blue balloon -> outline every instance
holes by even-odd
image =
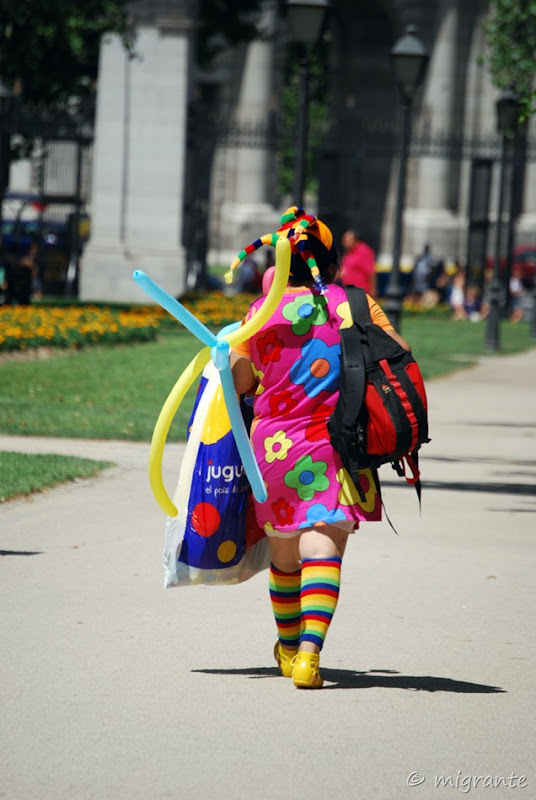
[[[232,332],[236,330],[241,326],[241,321],[236,321],[238,322],[231,323],[227,325],[223,328],[221,330],[217,335],[217,339],[223,337]]]
[[[216,368],[219,372],[226,406],[236,444],[255,499],[259,502],[266,502],[267,493],[247,432],[235,389],[229,359],[230,345],[223,337],[240,327],[240,322],[233,323],[224,327],[216,336],[210,331],[180,303],[159,286],[141,270],[133,272],[133,278],[144,291],[206,345],[210,346],[212,359]]]
[[[229,417],[234,438],[255,499],[259,502],[265,502],[267,498],[267,492],[257,463],[255,459],[238,400],[229,361],[229,343],[223,339],[218,341],[216,345],[211,351],[213,361],[216,368],[219,372],[226,406]]]
[[[160,305],[187,328],[194,335],[206,345],[213,347],[217,340],[216,336],[207,328],[189,311],[178,301],[159,286],[141,270],[136,270],[133,274],[133,278],[142,289]]]

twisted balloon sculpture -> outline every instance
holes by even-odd
[[[269,320],[280,301],[287,285],[290,268],[291,248],[288,238],[269,233],[263,243],[275,245],[276,263],[273,283],[261,307],[244,325],[238,323],[225,327],[216,336],[210,331],[179,302],[160,287],[140,270],[134,272],[133,277],[140,287],[198,338],[205,346],[192,360],[181,375],[167,398],[158,417],[152,437],[149,461],[149,475],[151,487],[156,500],[166,515],[174,518],[179,512],[167,493],[162,480],[162,460],[164,447],[171,423],[186,393],[211,358],[220,375],[225,402],[236,444],[255,498],[260,502],[264,502],[268,496],[250,443],[238,402],[229,361],[229,350],[252,336]],[[245,251],[238,258],[243,261]]]

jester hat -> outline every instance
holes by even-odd
[[[337,259],[337,252],[330,229],[322,222],[312,215],[307,214],[301,207],[291,206],[280,218],[280,227],[276,233],[264,235],[242,250],[233,261],[225,277],[229,284],[232,280],[232,272],[246,257],[263,245],[269,245],[274,246],[280,236],[287,236],[291,246],[291,275],[297,280],[307,280],[309,274],[304,267],[308,268],[317,288],[324,294],[326,290],[321,274],[326,272],[328,266]]]

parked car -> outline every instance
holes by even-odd
[[[61,294],[64,290],[70,251],[70,240],[68,226],[64,223],[52,221],[28,220],[3,220],[3,248],[12,270],[16,276],[20,260],[29,250],[33,242],[38,244],[38,264],[39,272],[44,294]]]
[[[72,217],[64,221],[31,219],[33,220],[2,220],[3,246],[4,252],[12,270],[16,271],[20,260],[28,251],[32,243],[37,242],[39,249],[38,260],[40,277],[43,287],[43,293],[47,295],[59,295],[65,292],[72,242]],[[80,220],[80,241],[82,245],[88,238],[88,221],[85,215]]]

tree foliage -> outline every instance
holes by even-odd
[[[70,96],[84,96],[90,92],[97,75],[99,47],[102,36],[111,32],[119,33],[129,49],[132,45],[125,0],[45,0],[4,0],[0,7],[0,75],[5,85],[16,89],[26,104],[44,106],[61,101]]]
[[[0,7],[0,77],[6,86],[17,89],[26,104],[44,106],[55,104],[73,96],[84,96],[92,90],[97,76],[100,43],[103,36],[109,33],[120,34],[129,53],[135,54],[134,31],[128,11],[128,0],[23,0],[2,0]],[[200,0],[197,42],[198,59],[203,66],[207,66],[215,55],[223,49],[255,38],[258,34],[257,26],[260,14],[261,0]]]
[[[94,93],[97,76],[100,44],[103,36],[113,33],[120,35],[129,53],[135,55],[135,29],[129,14],[128,0],[0,0],[0,78],[6,86],[19,94],[23,105],[39,112],[60,107],[73,97],[84,97]],[[259,27],[263,0],[199,0],[198,8],[196,56],[200,65],[206,68],[220,51],[266,35]],[[298,103],[299,71],[300,54],[296,46],[289,46],[280,117],[280,189],[283,194],[291,193],[294,171],[296,118]],[[327,71],[325,47],[320,46],[312,57],[310,90],[308,151],[306,155],[306,189],[314,192],[316,187],[316,159],[326,126],[327,114]],[[284,13],[285,0],[276,0],[280,13]]]
[[[490,13],[486,26],[486,36],[490,51],[489,64],[492,80],[495,86],[501,90],[512,89],[518,94],[521,104],[521,121],[525,120],[536,111],[536,0],[493,0],[490,4]]]

